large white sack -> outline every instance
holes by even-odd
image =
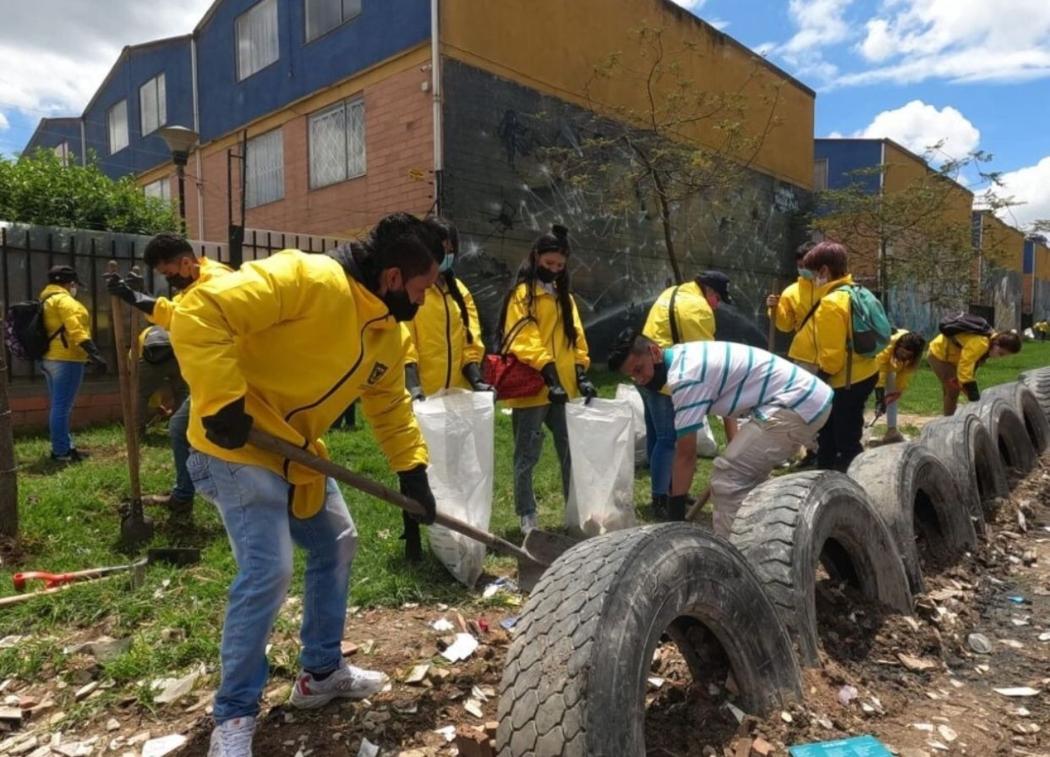
[[[645,411],[644,404],[640,392],[634,384],[618,384],[616,394],[616,400],[628,402],[632,410],[633,422],[634,454],[634,468],[642,468],[648,464],[647,445],[647,434],[645,420]]]
[[[578,400],[566,406],[567,425],[572,464],[572,471],[568,501],[566,507],[566,527],[576,535],[593,536],[636,525],[634,510],[634,415],[629,401],[594,399],[588,405]]]
[[[490,392],[472,392],[461,390],[451,390],[412,404],[429,450],[428,477],[439,511],[465,521],[482,530],[489,530],[493,492],[494,450],[494,395]],[[432,551],[453,576],[471,589],[481,574],[486,549],[484,545],[438,525],[429,526],[429,540]]]

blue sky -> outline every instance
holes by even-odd
[[[978,148],[994,154],[993,169],[1004,172],[1008,193],[1022,203],[1011,210],[1018,226],[1050,215],[1050,0],[674,0],[779,65],[817,91],[816,135],[890,137],[919,153],[935,141],[946,140],[944,150],[957,157]],[[150,3],[139,0],[2,0],[4,21],[0,33],[0,153],[11,154],[22,149],[41,116],[79,114],[124,45],[191,31],[212,0],[181,0],[177,3]],[[976,187],[977,176],[962,177]]]

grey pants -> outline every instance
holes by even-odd
[[[567,498],[569,489],[571,465],[566,420],[565,405],[549,404],[537,407],[512,409],[512,423],[514,439],[514,483],[515,509],[519,516],[536,513],[536,503],[533,485],[533,471],[540,458],[543,445],[543,433],[542,426],[546,425],[551,432],[560,464],[563,496]]]

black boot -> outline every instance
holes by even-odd
[[[668,508],[668,519],[673,522],[676,521],[684,521],[685,519],[688,496],[685,495],[670,496]]]
[[[403,519],[404,529],[401,537],[405,542],[405,550],[406,558],[409,562],[416,563],[420,562],[422,558],[421,536],[419,523],[413,519],[408,514],[403,513]]]
[[[667,521],[668,515],[668,505],[669,497],[666,495],[658,495],[653,497],[650,507],[650,513],[652,518],[659,522]]]

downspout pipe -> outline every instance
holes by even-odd
[[[435,199],[434,206],[436,212],[441,213],[443,171],[444,167],[443,116],[443,95],[441,69],[440,38],[440,13],[439,0],[431,0],[431,64],[433,112],[432,116],[433,126],[433,162]]]
[[[195,180],[197,207],[197,239],[203,241],[205,237],[204,206],[202,187],[203,166],[202,162],[201,147],[198,142],[195,152]],[[193,118],[193,130],[200,134],[197,41],[196,32],[190,39],[191,67]]]

